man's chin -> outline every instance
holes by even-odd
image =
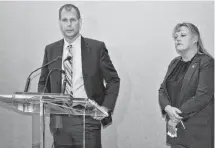
[[[70,40],[74,39],[75,37],[75,35],[65,35],[65,39],[66,38]]]
[[[66,33],[66,35],[65,33],[66,37],[71,38],[75,36],[75,34],[73,33]]]
[[[66,33],[65,36],[66,38],[71,39],[75,38],[77,35],[78,34],[70,33]]]

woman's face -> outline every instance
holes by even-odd
[[[195,38],[187,27],[183,26],[179,28],[177,32],[175,32],[175,34],[174,38],[176,51],[180,53],[181,52],[189,50],[195,43],[195,41],[196,43]]]

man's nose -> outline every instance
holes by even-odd
[[[72,22],[68,21],[67,26],[71,26],[72,24]]]

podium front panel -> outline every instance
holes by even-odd
[[[101,127],[100,121],[93,119],[95,117],[107,117],[108,113],[101,108],[96,102],[90,99],[86,98],[71,98],[71,96],[59,94],[52,94],[48,93],[44,94],[38,93],[21,93],[7,94],[0,94],[0,101],[1,107],[13,112],[23,115],[28,115],[32,116],[32,147],[35,148],[45,148],[43,147],[51,148],[54,142],[55,141],[59,141],[64,142],[68,145],[77,145],[85,148],[86,144],[92,136],[90,134],[93,130],[99,132]],[[76,135],[71,142],[68,138],[72,133]],[[56,137],[53,140],[53,135],[61,135]]]

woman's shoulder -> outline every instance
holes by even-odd
[[[181,56],[178,56],[174,58],[173,59],[170,63],[170,65],[174,63],[179,60],[181,60]]]
[[[176,57],[172,60],[168,66],[169,69],[172,65],[174,65],[175,62],[181,59],[181,56],[178,56]]]
[[[204,54],[206,53],[202,54],[199,54],[200,61],[200,65],[203,65],[214,64],[214,58],[209,54]]]
[[[214,59],[210,54],[202,53],[204,54],[199,54],[200,59],[204,61],[213,61]]]

